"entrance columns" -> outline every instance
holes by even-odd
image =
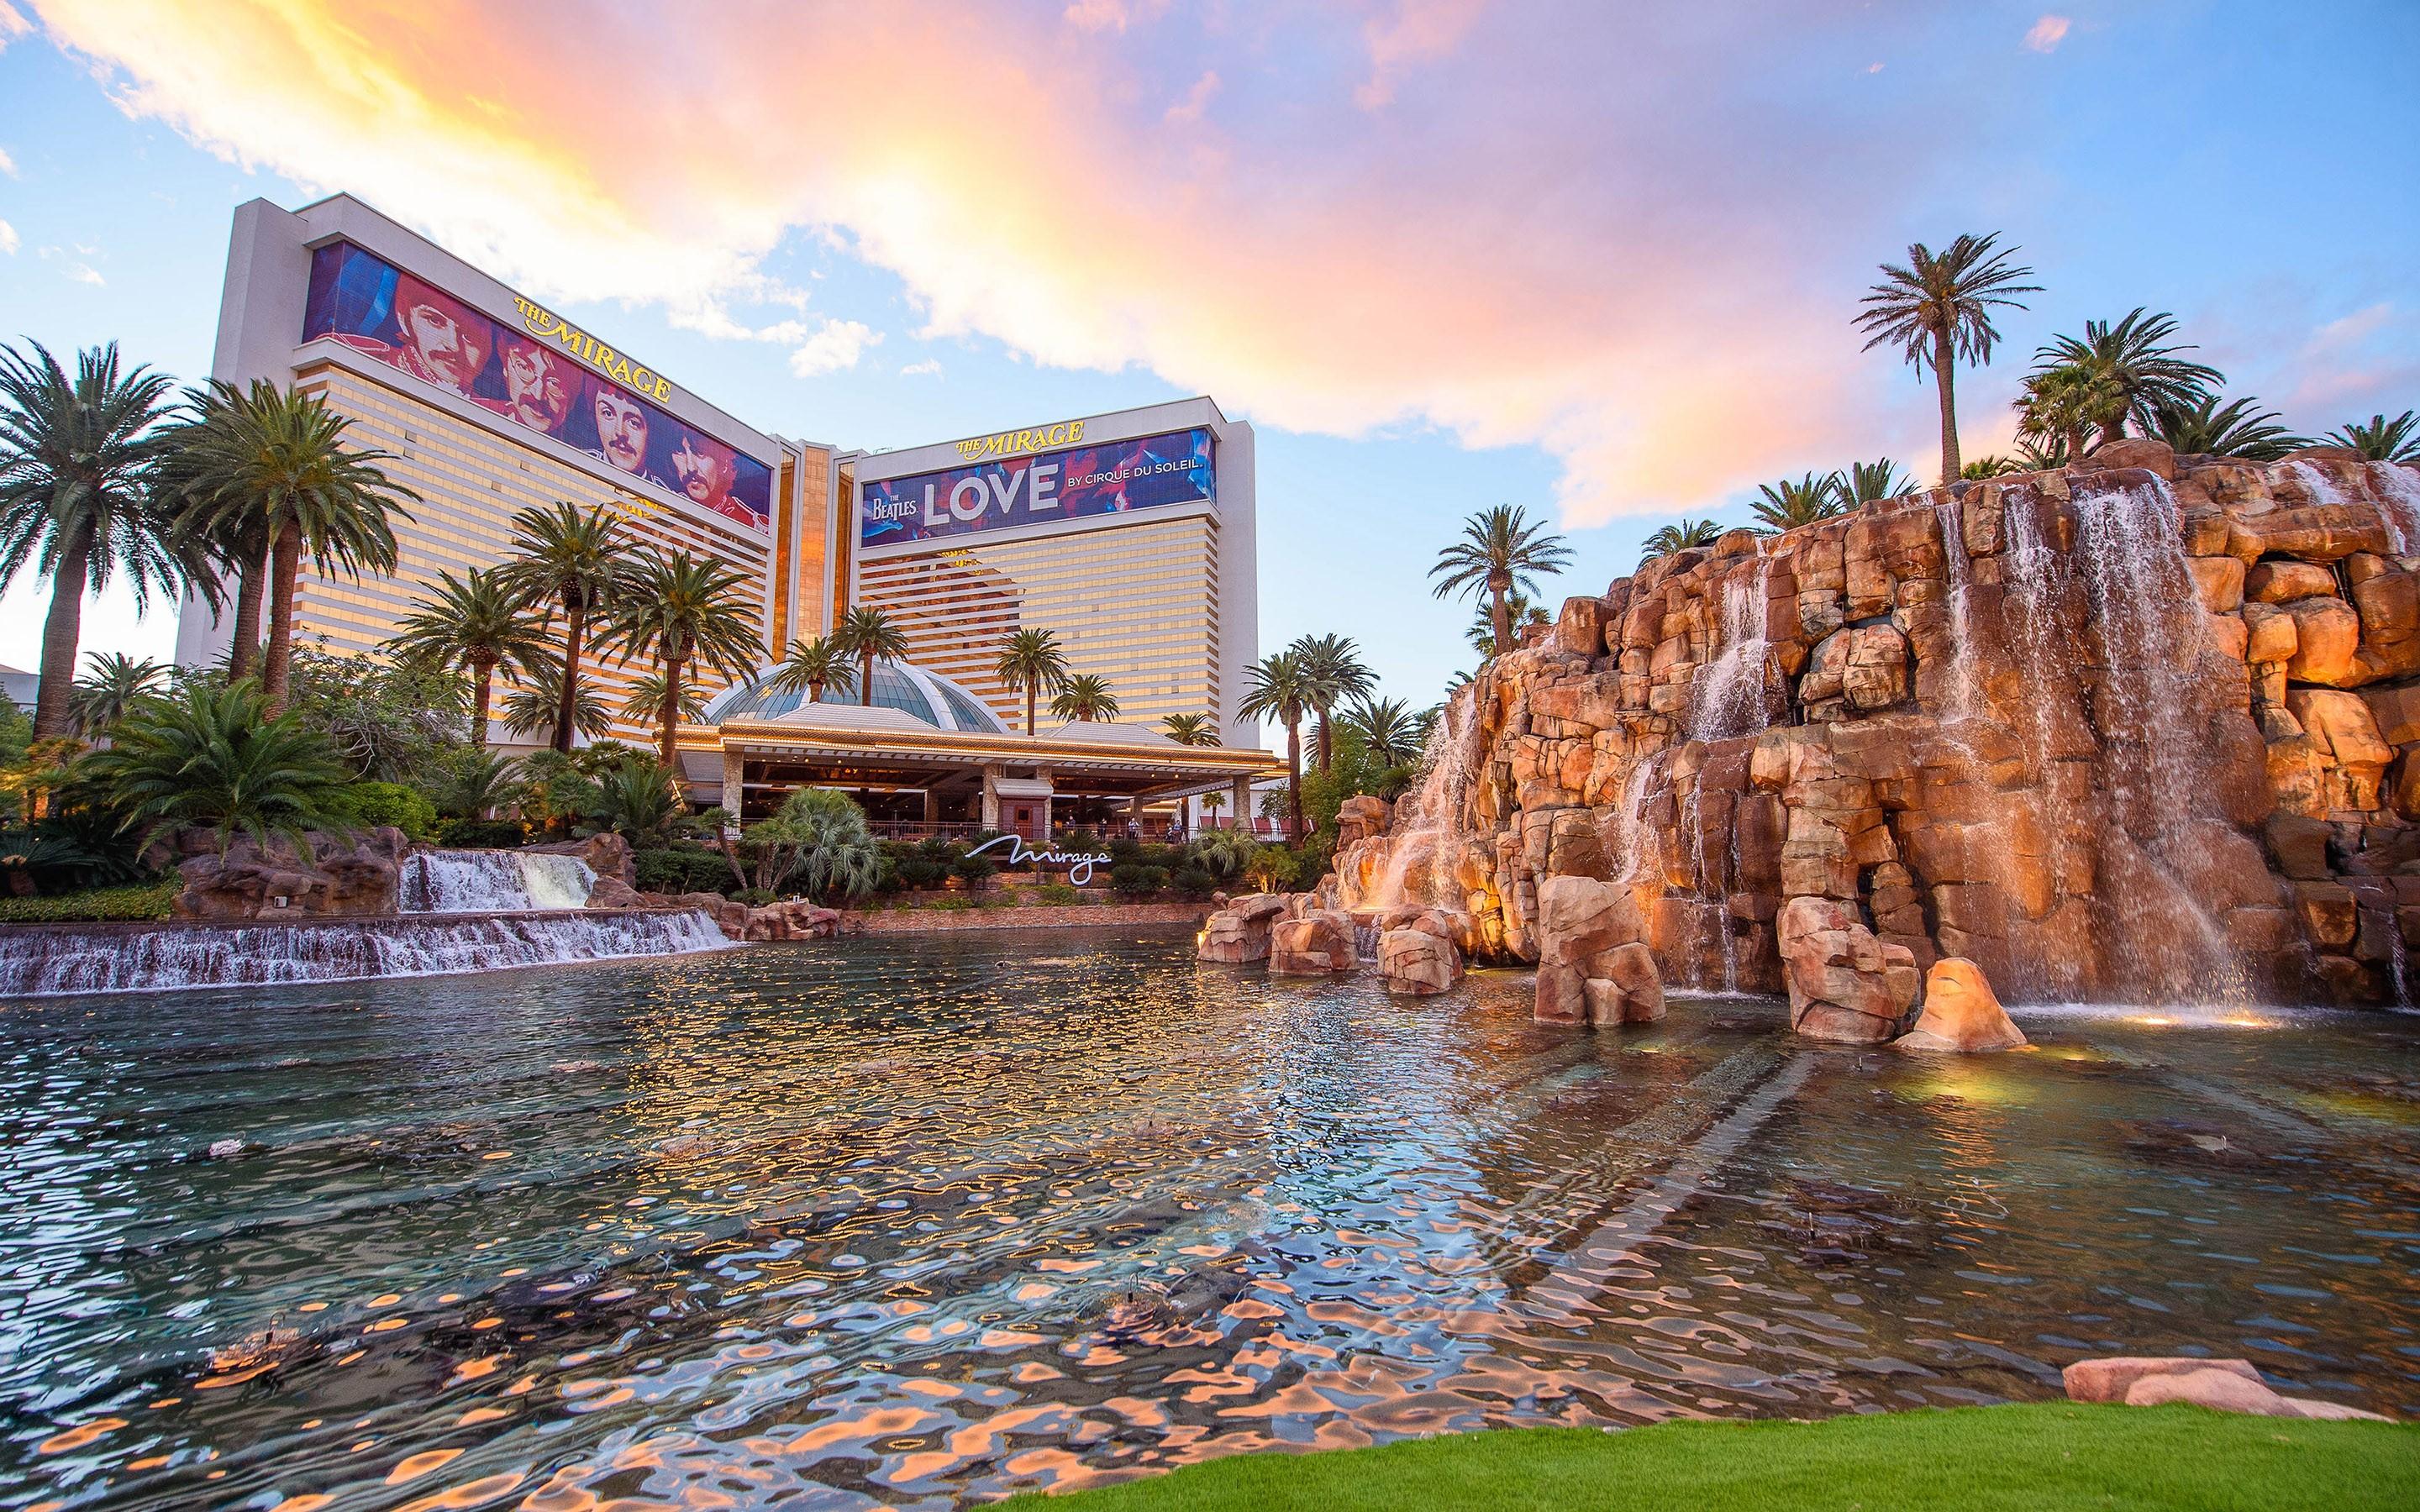
[[[1053,795],[1045,795],[1041,801],[1040,830],[1039,841],[1047,845],[1053,832]],[[1036,765],[1035,778],[1045,783],[1054,783],[1054,775],[1051,767]]]
[[[987,764],[983,768],[980,808],[980,821],[982,828],[986,831],[997,832],[1001,830],[1000,800],[996,786],[996,779],[1002,775],[1001,766]]]
[[[930,824],[938,822],[939,818],[939,802],[937,792],[929,786],[923,791],[923,816],[925,823]]]
[[[1231,799],[1233,823],[1249,830],[1251,822],[1250,803],[1252,785],[1249,777],[1236,777],[1233,782]]]
[[[737,822],[741,816],[744,798],[744,760],[740,753],[727,745],[721,749],[721,780],[719,803]]]

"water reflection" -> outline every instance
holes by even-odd
[[[1343,1445],[1435,1429],[1985,1401],[2055,1394],[2057,1365],[2086,1352],[2246,1353],[2297,1391],[2404,1414],[2419,1412],[2420,1077],[2409,1019],[2274,1013],[2272,1032],[2057,1012],[2028,1020],[2040,1052],[1971,1060],[1797,1046],[1775,1004],[1681,998],[1664,1025],[1595,1036],[1529,1024],[1526,979],[1485,972],[1442,1001],[1194,966],[1185,933],[1140,943],[1061,931],[1044,938],[890,939],[409,983],[22,1002],[0,1012],[0,1143],[13,1202],[0,1220],[0,1484],[9,1505],[84,1500],[129,1506],[644,1505],[942,1505],[1018,1487],[1081,1483],[1269,1443]]]

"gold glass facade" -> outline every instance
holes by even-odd
[[[992,671],[1001,640],[1016,629],[1034,626],[1055,631],[1072,671],[1101,676],[1120,700],[1120,722],[1151,724],[1172,713],[1204,714],[1223,726],[1232,691],[1219,687],[1220,627],[1217,621],[1218,523],[1215,516],[1204,515],[1001,543],[972,542],[863,562],[857,578],[862,602],[889,610],[908,635],[908,659],[970,688],[1015,727],[1022,729],[1023,696],[1003,685]]]
[[[769,546],[751,533],[696,519],[654,498],[617,492],[594,474],[339,366],[324,363],[298,373],[297,388],[324,395],[331,408],[354,421],[349,435],[361,444],[396,454],[382,468],[390,478],[420,495],[410,520],[393,519],[400,561],[392,578],[365,573],[358,584],[344,576],[323,577],[305,564],[298,589],[297,624],[303,638],[324,638],[331,650],[384,655],[384,644],[442,569],[461,577],[471,569],[494,566],[509,553],[514,513],[565,500],[585,508],[599,502],[615,504],[637,546],[676,548],[724,562],[746,576],[745,593],[765,603]],[[632,681],[655,669],[642,661],[624,666],[610,658],[583,657],[584,676],[617,718],[614,735],[643,742],[653,740],[652,721],[620,719],[619,707]],[[720,690],[724,682],[706,673],[695,684],[705,697]]]

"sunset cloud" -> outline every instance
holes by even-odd
[[[2024,45],[2030,50],[2043,54],[2054,52],[2071,30],[2071,18],[2051,14],[2043,14],[2025,35]]]
[[[170,0],[39,0],[52,38],[89,61],[126,112],[163,120],[228,160],[362,196],[541,298],[652,301],[695,330],[788,345],[802,376],[846,370],[883,334],[856,320],[749,322],[728,311],[765,288],[764,263],[786,235],[804,232],[898,278],[918,314],[917,337],[988,338],[1046,366],[1146,370],[1277,427],[1357,437],[1386,426],[1439,426],[1472,447],[1540,445],[1562,463],[1559,502],[1572,524],[1703,506],[1761,478],[1885,450],[1919,455],[1930,403],[1913,382],[1882,402],[1845,378],[1861,364],[1847,316],[1877,255],[1905,240],[1879,224],[1895,200],[1922,190],[1961,131],[1981,131],[1989,93],[1944,78],[1844,113],[1824,81],[1854,80],[1887,37],[1808,20],[1727,37],[1676,10],[1608,15],[1581,3],[1507,24],[1475,0],[1390,0],[1322,8],[1229,7],[1210,21],[1150,6],[923,4],[813,10],[759,0],[682,11],[597,3],[579,16],[455,0],[380,0],[334,12],[302,0],[194,7]],[[1295,64],[1275,87],[1260,35],[1282,23]]]

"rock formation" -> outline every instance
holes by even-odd
[[[1980,969],[1970,961],[1949,956],[1934,963],[1925,979],[1922,1011],[1914,1027],[1893,1044],[1900,1049],[1978,1052],[2017,1048],[2027,1044],[2026,1038],[2009,1017]]]
[[[209,831],[186,831],[178,840],[183,886],[171,905],[177,918],[215,922],[313,916],[394,916],[397,913],[401,865],[411,842],[398,828],[381,825],[343,835],[308,831],[300,849],[288,836],[272,835],[265,846],[246,837],[235,838],[222,850]]]
[[[1355,926],[1347,915],[1328,909],[1305,909],[1299,917],[1281,918],[1271,926],[1268,968],[1272,975],[1321,976],[1351,970],[1358,961]]]
[[[1463,960],[1449,935],[1439,931],[1411,926],[1385,930],[1379,936],[1378,965],[1387,990],[1407,995],[1435,995],[1450,990],[1464,977]]]
[[[1885,1038],[1913,994],[1890,990],[1945,956],[1970,960],[2009,999],[2379,1001],[2404,995],[2404,940],[2420,923],[2420,469],[2316,455],[2269,466],[2188,455],[2136,439],[2104,447],[2075,468],[1932,489],[1769,538],[1744,531],[1652,562],[1598,595],[1569,600],[1552,629],[1490,665],[1450,707],[1420,787],[1398,802],[1390,829],[1344,843],[1320,902],[1349,909],[1428,903],[1453,911],[1466,953],[1542,965],[1542,1009],[1575,1011],[1569,959],[1548,962],[1547,887],[1575,877],[1624,893],[1667,982],[1792,994],[1794,1012],[1828,1031]]]
[[[1287,900],[1283,895],[1257,894],[1238,899],[1209,916],[1198,945],[1197,954],[1201,960],[1227,964],[1242,964],[1266,960],[1270,952],[1270,933],[1273,922],[1287,912]]]

